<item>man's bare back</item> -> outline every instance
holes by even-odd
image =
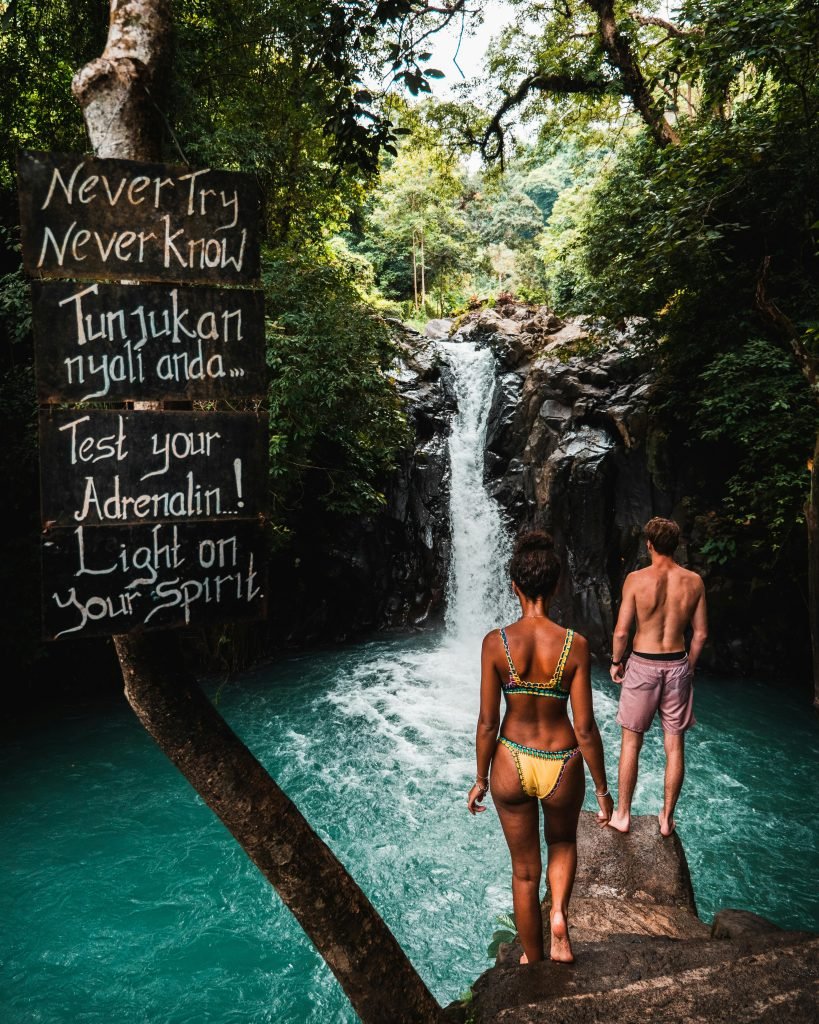
[[[679,541],[679,527],[672,521],[655,516],[643,529],[651,565],[628,575],[624,584],[623,595],[612,643],[611,679],[621,687],[617,719],[623,730],[618,780],[618,807],[609,820],[609,826],[621,832],[629,831],[632,799],[637,778],[639,754],[645,733],[658,710],[664,734],[666,761],[663,807],[658,816],[661,835],[669,836],[675,829],[674,812],[684,777],[684,733],[694,724],[692,674],[707,638],[707,617],[704,585],[699,575],[678,565],[673,556]],[[636,625],[631,657],[625,659],[631,628]],[[691,647],[686,655],[685,631],[692,625]]]
[[[671,653],[685,650],[684,631],[693,621],[699,607],[704,612],[704,585],[698,574],[682,567],[670,560],[630,573],[624,584],[623,603],[629,602],[634,606],[626,611],[633,615],[637,627],[633,642],[634,651],[650,653]]]

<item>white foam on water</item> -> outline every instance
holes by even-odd
[[[458,406],[449,437],[451,473],[450,521],[452,548],[447,593],[446,632],[422,646],[367,644],[335,674],[331,687],[322,694],[321,703],[332,707],[339,733],[352,722],[363,746],[358,755],[349,749],[341,754],[340,770],[345,776],[343,787],[371,786],[373,774],[383,779],[397,771],[417,780],[423,777],[459,787],[467,786],[474,769],[474,733],[479,703],[481,639],[487,631],[518,618],[519,610],[511,591],[507,569],[511,545],[508,529],[497,504],[487,493],[483,480],[486,428],[495,380],[493,353],[468,342],[444,343],[439,346],[452,371]],[[301,771],[316,772],[316,764],[310,765],[309,744],[295,743],[296,761]],[[366,780],[356,758],[368,750]]]

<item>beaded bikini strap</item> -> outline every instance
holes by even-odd
[[[573,640],[574,632],[572,629],[567,629],[563,647],[553,678],[554,683],[559,686],[561,682],[564,669],[569,655]]]
[[[505,629],[501,628],[499,631],[502,639],[507,659],[511,677],[516,681],[520,681],[520,678],[512,660]]]

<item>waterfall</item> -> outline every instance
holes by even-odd
[[[507,569],[511,548],[510,536],[497,504],[488,494],[483,483],[486,429],[494,382],[494,357],[489,349],[478,349],[471,341],[438,343],[453,373],[458,409],[452,423],[449,446],[451,468],[450,513],[452,548],[447,593],[446,627],[451,637],[458,641],[473,642],[491,629],[516,619],[520,610],[511,592]]]

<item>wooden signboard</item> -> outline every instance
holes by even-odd
[[[35,351],[40,412],[43,602],[44,631],[47,638],[121,633],[263,617],[265,609],[266,550],[264,522],[267,488],[267,418],[249,413],[105,409],[91,407],[57,408],[52,403],[116,403],[125,401],[262,398],[266,392],[262,293],[241,288],[259,279],[260,192],[253,176],[231,172],[23,151],[17,156],[24,267],[34,279],[65,278],[60,282],[36,280],[33,285]]]
[[[81,526],[48,530],[42,545],[44,590],[43,619],[45,638],[126,633],[138,627],[150,629],[259,618],[266,613],[265,582],[266,547],[261,520],[236,519],[201,523],[163,523],[128,526]]]
[[[47,410],[40,413],[40,451],[42,516],[45,529],[57,526],[134,524],[163,521],[201,520],[260,514],[265,509],[267,489],[266,421],[252,414],[140,411],[73,410]]]
[[[69,401],[84,402],[135,399],[205,399],[263,397],[266,391],[263,301],[261,292],[238,289],[219,289],[149,284],[132,285],[65,282],[34,282],[32,287],[37,389],[40,402]]]
[[[159,164],[23,151],[17,157],[24,265],[32,277],[197,282],[236,285],[258,281],[260,271],[259,241],[260,191],[252,175],[204,168],[195,170]]]

